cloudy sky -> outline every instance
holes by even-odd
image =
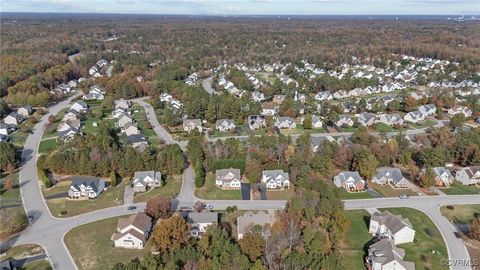
[[[480,0],[0,0],[0,12],[51,12],[100,13],[129,13],[152,14],[198,14],[213,15],[217,14],[254,15],[281,15],[285,14],[294,15],[398,15],[414,14],[435,15],[480,14]]]

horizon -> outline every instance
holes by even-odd
[[[461,15],[476,16],[480,15],[480,1],[474,0],[387,0],[383,1],[375,0],[356,1],[352,0],[300,0],[296,1],[288,0],[187,0],[148,0],[144,1],[136,0],[107,0],[103,1],[83,0],[3,0],[0,6],[0,13],[47,13],[70,14],[121,14],[144,15],[181,15],[194,16],[198,15],[207,16],[415,16],[454,16]]]

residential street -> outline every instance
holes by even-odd
[[[1,251],[11,246],[30,243],[43,246],[52,264],[54,269],[77,269],[75,264],[63,241],[64,235],[73,228],[88,223],[144,210],[145,203],[132,204],[138,207],[132,211],[127,210],[127,205],[118,206],[99,210],[69,218],[56,218],[51,215],[43,197],[36,172],[36,160],[39,144],[49,115],[55,115],[61,110],[68,107],[71,99],[80,95],[80,93],[67,100],[59,103],[49,109],[49,113],[43,116],[33,130],[32,134],[27,139],[22,155],[24,163],[20,171],[21,194],[27,215],[33,217],[30,225],[25,231],[1,244]],[[346,210],[359,209],[397,207],[409,207],[417,209],[427,214],[435,222],[442,234],[447,244],[450,259],[468,259],[469,256],[463,243],[453,235],[455,229],[438,211],[439,205],[456,204],[480,204],[480,196],[475,195],[455,196],[419,196],[408,199],[390,198],[382,198],[344,201]],[[285,207],[286,201],[265,201],[219,200],[215,201],[205,200],[204,202],[212,205],[215,210],[223,210],[229,206],[237,206],[239,210],[280,210]],[[198,200],[194,195],[194,174],[193,169],[190,165],[184,172],[181,192],[174,201],[174,207],[178,209],[182,207],[192,207],[193,203]],[[157,122],[152,106],[141,99],[133,100],[144,107],[148,118],[158,136],[168,144],[179,143]],[[451,269],[471,269],[470,267],[458,268]],[[180,145],[184,151],[185,145]]]
[[[218,95],[221,94],[213,89],[212,85],[212,81],[213,77],[208,77],[202,81],[202,85],[204,89],[207,93],[212,94]]]

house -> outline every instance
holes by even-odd
[[[210,226],[214,224],[218,223],[218,213],[216,212],[199,212],[201,213],[193,212],[189,212],[187,216],[187,223],[190,224],[190,230],[192,237],[200,237],[200,234],[204,233],[207,229]]]
[[[427,105],[423,105],[419,106],[418,111],[419,111],[426,116],[431,116],[436,114],[436,109],[437,109],[435,105],[433,104],[425,104]]]
[[[336,120],[335,125],[339,127],[350,126],[350,127],[353,126],[354,122],[350,116],[346,115],[339,115],[337,121]]]
[[[385,167],[381,167],[377,169],[377,174],[372,178],[372,182],[382,185],[389,183],[390,184],[394,187],[397,188],[404,188],[408,187],[408,181],[403,175],[400,169],[396,168]]]
[[[216,170],[216,176],[215,180],[216,186],[223,188],[234,189],[240,189],[241,185],[241,173],[239,169],[230,168],[228,169],[224,169]]]
[[[112,112],[112,117],[116,119],[120,118],[121,116],[126,115],[130,116],[131,114],[131,110],[130,108],[126,109],[119,108],[115,108]]]
[[[114,242],[114,246],[118,247],[136,249],[143,249],[148,238],[150,232],[152,228],[152,219],[144,213],[140,212],[132,215],[126,218],[119,218],[117,222],[117,226],[116,233],[113,234],[111,238]]]
[[[375,123],[375,119],[376,119],[375,115],[370,113],[362,113],[358,115],[357,122],[361,125],[367,127],[372,125]]]
[[[65,139],[68,139],[79,133],[81,124],[79,119],[69,119],[60,123],[57,128],[58,137]]]
[[[247,121],[248,119],[248,124],[250,129],[253,130],[257,130],[266,127],[266,125],[265,116],[261,115],[249,115]]]
[[[275,126],[280,129],[292,129],[296,128],[296,126],[295,119],[294,119],[290,117],[278,117],[275,122]]]
[[[68,93],[72,91],[72,86],[68,84],[62,83],[63,84],[59,84],[56,88],[57,91],[63,93]]]
[[[103,94],[98,92],[90,91],[90,92],[82,97],[82,99],[87,100],[102,100],[104,99],[104,95]]]
[[[470,167],[465,167],[458,171],[456,173],[455,179],[460,182],[464,185],[470,185],[479,184],[480,182],[480,166],[472,166]]]
[[[219,131],[223,132],[227,132],[235,129],[236,127],[235,123],[233,119],[222,119],[216,121],[216,129]]]
[[[338,99],[343,99],[348,97],[348,92],[344,90],[340,90],[338,91],[333,94],[333,98]]]
[[[0,123],[0,135],[8,135],[16,130],[16,127],[17,126],[4,123]]]
[[[365,182],[362,178],[357,171],[344,171],[335,176],[334,179],[334,183],[337,187],[341,187],[348,191],[360,191],[365,189]]]
[[[375,212],[371,217],[369,227],[369,233],[379,238],[385,238],[393,240],[395,245],[407,243],[410,243],[414,241],[415,231],[413,227],[408,218],[403,218],[399,215],[395,215],[388,211],[384,211],[383,213]]]
[[[268,213],[264,211],[260,211],[256,213],[252,212],[253,211],[249,211],[240,216],[237,219],[237,240],[242,239],[244,235],[252,230],[256,225],[262,229],[262,233],[266,229],[275,223],[276,219],[276,215],[273,213]],[[265,237],[268,235],[264,234],[263,236]]]
[[[317,93],[315,96],[315,100],[321,101],[328,100],[332,100],[333,98],[332,94],[330,92],[326,91],[324,91]]]
[[[130,108],[131,104],[131,102],[126,100],[122,98],[118,100],[115,100],[114,103],[114,107],[115,109],[128,110]]]
[[[161,172],[149,171],[140,171],[134,173],[133,182],[133,186],[134,192],[144,192],[148,189],[146,188],[151,188],[160,187],[162,184],[162,178]]]
[[[282,170],[264,170],[262,173],[262,177],[261,182],[266,184],[267,189],[288,188],[290,184],[289,178],[289,174],[285,172]]]
[[[267,116],[272,116],[276,114],[276,104],[272,102],[268,102],[270,103],[263,103],[261,104],[262,110],[262,115]]]
[[[196,129],[200,132],[202,132],[203,128],[202,127],[202,121],[199,119],[185,119],[183,122],[183,130],[188,133],[192,132],[195,128]]]
[[[321,118],[319,116],[315,115],[311,115],[311,122],[312,128],[321,128],[323,127],[323,123]],[[302,117],[301,120],[301,124],[304,125],[305,117]]]
[[[75,80],[70,80],[68,83],[68,85],[72,88],[74,88],[78,86],[79,82],[80,81],[73,79]]]
[[[24,107],[20,107],[17,111],[17,113],[23,116],[23,117],[27,117],[31,115],[33,113],[33,109],[32,106],[22,106]]]
[[[404,121],[399,114],[382,114],[377,116],[376,123],[381,123],[385,124],[389,126],[399,125],[403,125],[404,123]]]
[[[425,120],[425,115],[419,111],[413,111],[408,113],[404,116],[404,120],[413,123],[417,123]]]
[[[435,176],[435,185],[438,186],[442,186],[446,187],[450,186],[453,182],[454,178],[449,170],[444,167],[435,167],[431,169]]]
[[[138,151],[142,152],[144,150],[148,147],[148,142],[144,136],[140,134],[135,134],[127,136],[127,140],[132,146],[134,148]]]
[[[104,191],[105,187],[105,182],[101,179],[90,178],[80,177],[75,177],[72,182],[68,194],[70,198],[79,199],[81,198],[86,199],[92,199],[96,198]]]
[[[375,270],[415,270],[415,264],[412,262],[404,261],[403,259],[405,255],[405,250],[401,248],[396,247],[392,241],[385,238],[371,245],[368,250],[368,262],[369,266],[368,269]]]
[[[265,98],[265,97],[263,93],[258,91],[256,91],[251,93],[251,97],[254,101],[261,102],[266,99]]]
[[[122,132],[126,134],[128,136],[133,135],[140,134],[140,132],[137,126],[133,123],[126,123],[122,128]]]
[[[448,112],[449,115],[453,116],[460,113],[465,114],[463,115],[467,118],[471,116],[472,114],[472,110],[465,106],[461,106],[457,105],[449,109]]]
[[[12,112],[4,118],[4,123],[7,124],[15,126],[17,126],[25,120],[25,119],[22,115],[17,113],[18,112]]]
[[[83,101],[77,101],[70,107],[70,111],[73,111],[77,113],[86,113],[88,110],[88,105]]]
[[[312,151],[316,153],[319,149],[324,141],[328,141],[332,143],[337,143],[333,137],[329,136],[323,136],[319,137],[312,137],[310,138]]]
[[[285,95],[274,95],[273,98],[273,102],[278,103],[276,104],[280,104],[283,103],[286,97]]]
[[[130,115],[128,115],[124,113],[123,113],[118,116],[116,124],[117,127],[123,128],[128,124],[133,124],[133,120]]]

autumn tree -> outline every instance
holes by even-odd
[[[155,219],[164,218],[168,217],[170,213],[171,207],[171,202],[170,200],[166,198],[157,197],[151,199],[147,201],[145,210],[146,214]]]
[[[311,114],[307,114],[304,118],[304,120],[303,125],[305,129],[311,129],[312,127],[312,116]]]
[[[186,222],[183,218],[177,215],[173,215],[173,216],[167,219],[161,220],[155,225],[152,236],[153,246],[155,249],[163,253],[170,252],[177,250],[188,242],[189,238],[188,224]]]
[[[420,185],[423,187],[430,187],[434,186],[435,182],[435,176],[431,168],[429,167],[425,169],[425,173],[420,177]]]
[[[8,142],[0,142],[0,170],[3,171],[11,171],[16,168],[19,162],[19,159],[15,149],[14,145]]]
[[[468,235],[470,238],[475,240],[480,241],[480,216],[478,216],[474,218],[470,224],[470,229]]]
[[[254,230],[254,231],[247,233],[243,235],[242,239],[239,240],[239,245],[243,254],[247,255],[252,262],[253,262],[263,254],[264,244],[265,246],[265,241],[262,236],[260,232]]]

